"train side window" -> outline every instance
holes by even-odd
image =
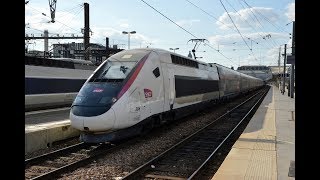
[[[156,78],[160,76],[160,72],[158,67],[153,70],[153,74],[154,74]]]

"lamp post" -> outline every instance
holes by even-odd
[[[128,32],[124,31],[122,33],[124,34],[128,34],[128,49],[130,49],[130,34],[134,34],[137,32],[135,31]]]
[[[169,49],[174,51],[175,54],[175,50],[178,50],[180,48],[169,48]]]

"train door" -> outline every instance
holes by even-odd
[[[170,67],[170,64],[162,63],[161,62],[162,69],[164,73],[163,79],[164,83],[164,111],[168,111],[172,109],[173,109],[174,97],[175,97],[174,80],[174,75],[173,71]]]
[[[139,122],[141,118],[140,119],[141,113],[141,111],[140,92],[138,88],[136,88],[131,94],[129,98],[128,104],[129,106],[129,122]]]
[[[175,89],[174,85],[175,83],[174,74],[172,69],[168,68],[169,84],[169,106],[171,111],[173,108],[174,101],[175,95]]]

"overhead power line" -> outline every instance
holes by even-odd
[[[244,20],[244,22],[245,22],[255,31],[262,37],[260,38],[264,38],[264,36],[260,34],[256,28],[252,25],[244,18],[242,18],[241,14],[233,7],[231,3],[230,4],[228,0],[225,1],[229,4],[229,6],[241,17],[239,18]],[[270,41],[265,41],[269,44],[267,45],[270,45],[269,42]],[[273,45],[271,45],[271,47],[272,49]],[[252,38],[249,39],[254,40]],[[258,44],[257,41],[256,43]],[[261,43],[260,45],[262,45]]]
[[[240,35],[247,46],[251,52],[254,57],[256,61],[258,61],[254,54],[252,50],[253,49],[249,47],[249,46],[243,37],[241,33],[234,22],[227,10],[221,0],[220,1],[220,2],[228,15],[230,19]]]
[[[74,13],[76,17],[83,9],[84,11],[84,6],[80,6],[80,8]],[[73,17],[71,17],[67,19],[64,21],[67,25],[69,22],[71,22],[72,19],[73,21]],[[61,32],[63,31],[63,26],[65,25],[62,25],[58,30],[58,32],[62,31]]]
[[[193,37],[197,39],[201,39],[199,38],[187,30],[181,26],[179,25],[175,22],[162,13],[152,6],[143,0],[140,0],[144,3],[157,12],[167,19],[171,22],[173,23],[180,28],[189,34]],[[227,57],[218,50],[212,47],[210,44],[204,43],[206,45],[215,50],[224,57],[230,61],[234,64],[237,64],[235,63],[231,60],[232,59]]]
[[[28,7],[29,7],[34,10],[40,13],[44,16],[51,19],[51,18],[44,13],[34,8],[29,5]],[[55,22],[57,22],[66,26],[67,27],[68,27],[78,32],[82,33],[82,32],[71,27],[59,21],[55,20]]]
[[[286,33],[290,33],[286,31],[283,29],[285,28],[281,28],[277,26],[273,23],[266,17],[264,15],[257,11],[257,13],[261,16],[273,26],[279,30],[284,32]],[[251,9],[253,9],[253,7],[251,7],[245,0],[241,0]]]
[[[236,29],[229,26],[223,22],[221,21],[217,18],[211,14],[204,10],[200,7],[196,5],[188,0],[186,0],[186,1],[203,12],[216,20],[227,27],[228,28],[236,32],[237,34],[238,32]],[[249,37],[248,37],[244,35],[243,36],[248,39],[249,39]],[[250,38],[254,41],[255,43],[254,39]]]
[[[227,10],[221,0],[220,1],[221,3],[226,12],[229,17],[231,21],[235,27],[237,31],[240,35],[245,43],[249,49],[250,49],[249,45],[247,43],[239,30],[235,24],[233,20],[229,14]]]
[[[189,3],[192,4],[192,5],[200,10],[209,16],[213,18],[227,27],[232,30],[235,30],[233,28],[228,26],[228,25],[221,21],[217,18],[209,13],[198,6],[188,0],[185,0]]]
[[[140,0],[157,12],[167,19],[173,23],[177,26],[179,27],[192,36],[196,38],[197,38],[197,37],[187,30],[172,20],[162,13],[149,4],[143,0]]]

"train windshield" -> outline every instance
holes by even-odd
[[[119,81],[124,80],[129,74],[135,66],[139,60],[140,61],[148,52],[149,51],[133,50],[128,50],[130,51],[126,51],[120,52],[110,57],[99,69],[92,77],[89,82],[102,82]]]
[[[123,80],[126,78],[133,68],[135,66],[136,62],[128,62],[112,61],[108,60],[108,62],[104,63],[104,64],[93,76],[90,81],[91,82],[107,80],[115,80],[115,81],[119,80]]]

